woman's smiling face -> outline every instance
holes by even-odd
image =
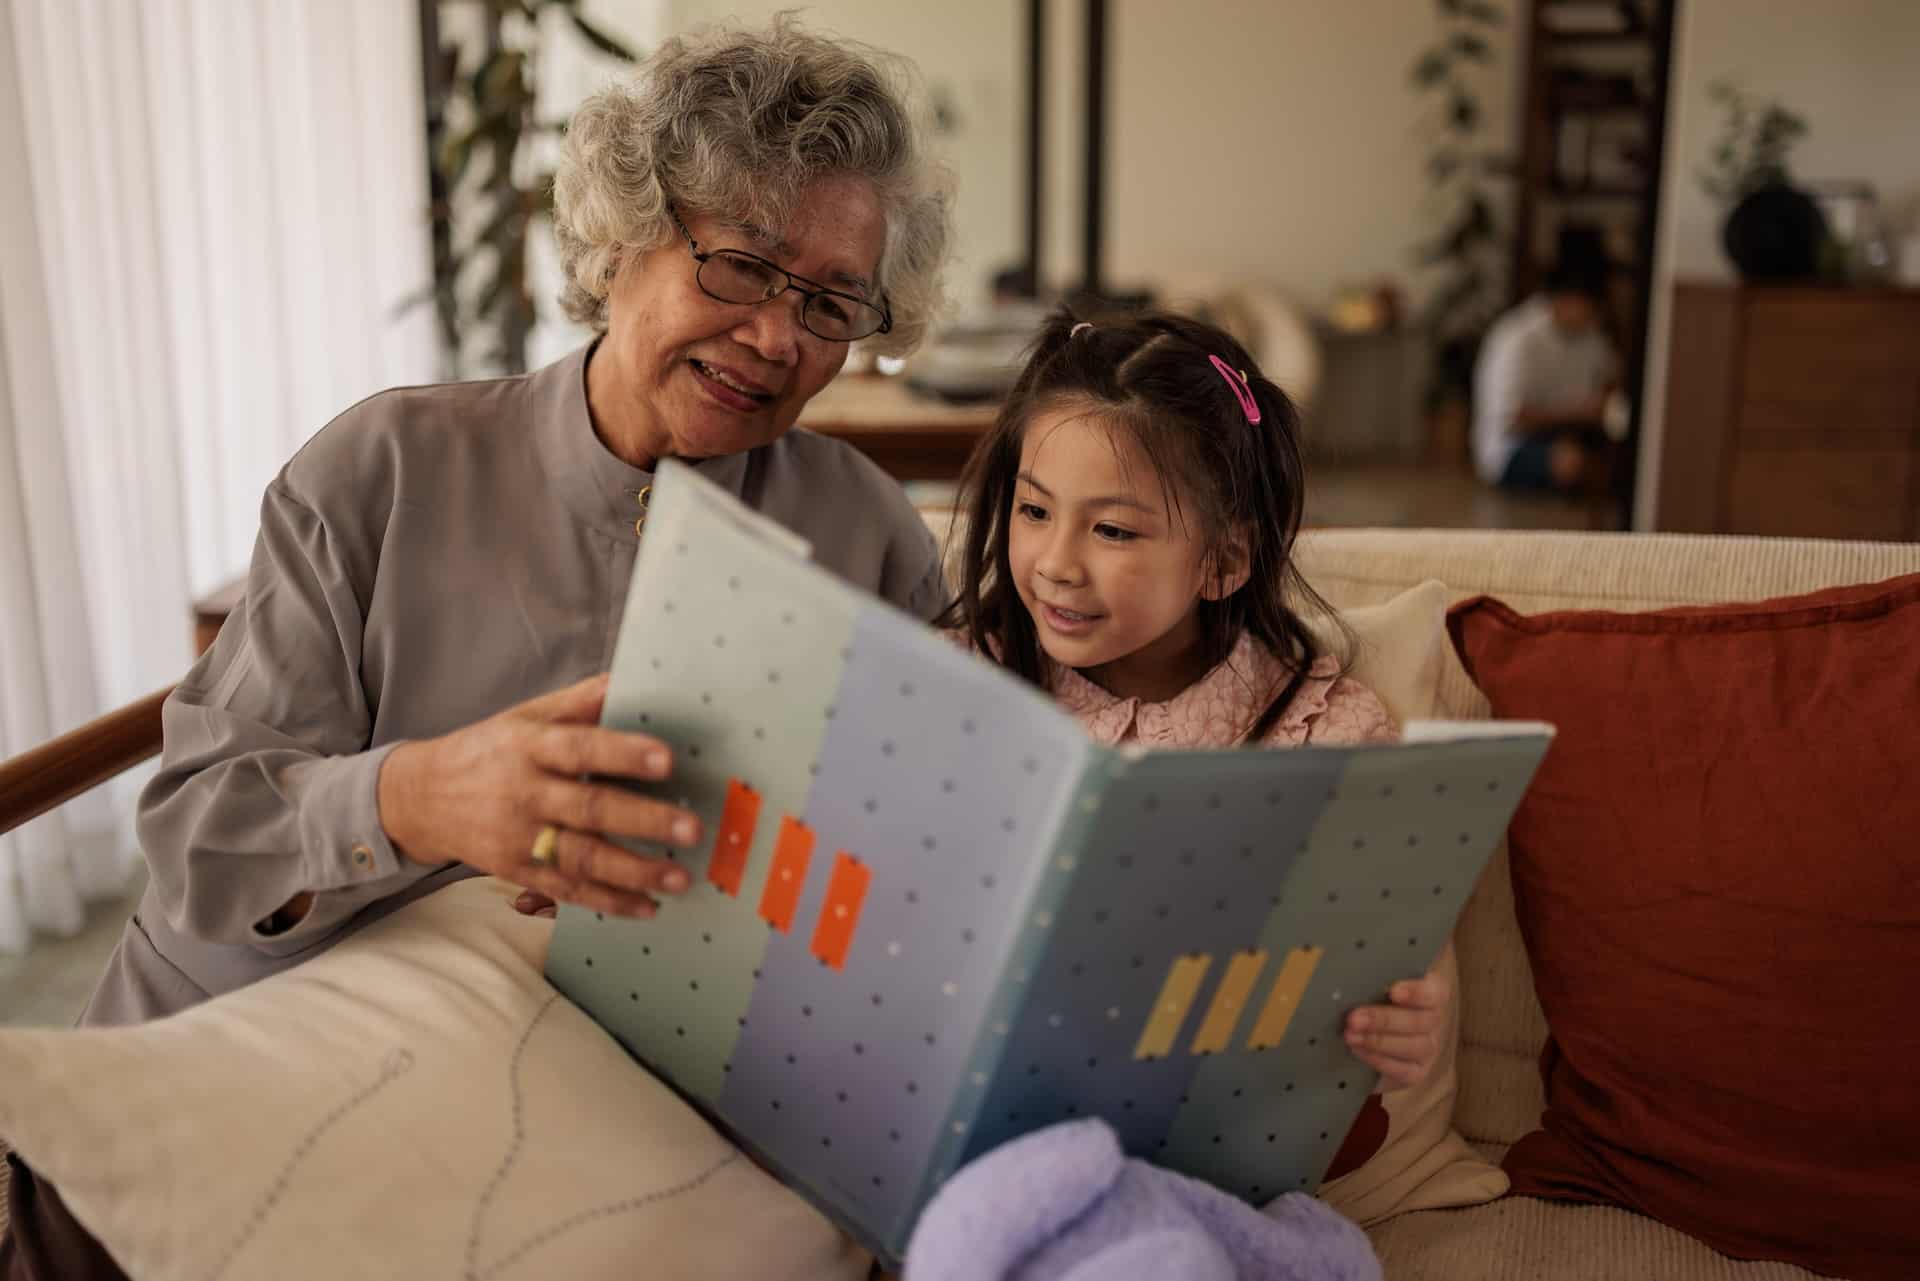
[[[793,426],[805,404],[841,370],[849,344],[818,338],[801,325],[802,295],[791,291],[760,305],[727,304],[705,294],[697,282],[697,264],[684,238],[677,237],[622,264],[609,295],[607,334],[595,352],[588,373],[589,400],[597,429],[610,448],[634,465],[649,469],[660,457],[705,458],[741,452],[773,441]],[[865,179],[842,177],[819,180],[806,190],[789,224],[773,243],[711,216],[686,215],[685,224],[704,252],[730,247],[758,254],[807,279],[877,302],[875,279],[887,232],[878,196]]]

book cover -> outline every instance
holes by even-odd
[[[1473,726],[1388,746],[1138,753],[1098,746],[1048,697],[806,561],[804,544],[680,465],[661,466],[617,646],[603,723],[658,736],[676,749],[676,776],[655,790],[704,816],[708,845],[679,853],[695,884],[650,921],[621,921],[563,907],[547,964],[553,982],[739,1143],[893,1265],[922,1207],[960,1165],[1001,1142],[1062,1119],[1097,1114],[1112,1123],[1128,1151],[1258,1200],[1316,1186],[1375,1081],[1340,1037],[1344,1015],[1432,962],[1549,742],[1545,726]]]

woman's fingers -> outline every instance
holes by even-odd
[[[529,813],[534,819],[578,832],[619,836],[657,844],[689,847],[699,844],[702,826],[698,815],[657,799],[636,795],[618,786],[549,777],[535,784],[530,797]]]
[[[508,717],[548,722],[595,723],[601,714],[610,677],[608,673],[601,673],[584,679],[574,684],[518,704],[505,713]]]
[[[676,894],[685,890],[689,881],[685,870],[669,860],[639,855],[585,832],[562,830],[556,843],[554,861],[550,866],[573,883],[594,883],[620,890]]]
[[[665,745],[652,737],[604,729],[594,725],[548,724],[531,735],[529,753],[533,762],[544,770],[567,778],[588,774],[654,781],[666,778],[671,772],[671,754]]]
[[[646,919],[652,917],[657,909],[656,901],[646,894],[608,886],[600,883],[572,881],[554,868],[529,863],[514,874],[514,878],[528,890],[557,902],[567,902],[602,914]]]

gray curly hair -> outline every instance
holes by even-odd
[[[918,346],[943,299],[941,275],[950,236],[950,198],[947,174],[925,158],[909,107],[909,63],[862,44],[809,34],[784,13],[762,30],[710,27],[670,38],[646,59],[633,79],[605,87],[578,107],[569,124],[556,174],[554,225],[566,282],[560,301],[570,317],[604,331],[607,325],[607,296],[624,251],[648,251],[676,235],[667,204],[768,228],[782,228],[806,185],[825,176],[853,175],[871,180],[881,203],[887,231],[875,285],[891,311],[892,331],[866,340],[878,352],[903,355]]]

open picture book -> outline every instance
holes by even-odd
[[[805,543],[671,460],[660,467],[615,655],[603,724],[658,736],[676,751],[673,780],[649,789],[704,816],[707,846],[677,853],[695,884],[644,922],[562,908],[547,964],[551,981],[741,1146],[894,1265],[925,1202],[966,1161],[1016,1136],[1070,1117],[1106,1118],[1129,1152],[1257,1201],[1317,1186],[1376,1080],[1342,1041],[1343,1017],[1433,961],[1545,752],[1552,731],[1533,723],[1413,724],[1397,745],[1139,753],[1100,746],[1044,694],[809,562]]]

